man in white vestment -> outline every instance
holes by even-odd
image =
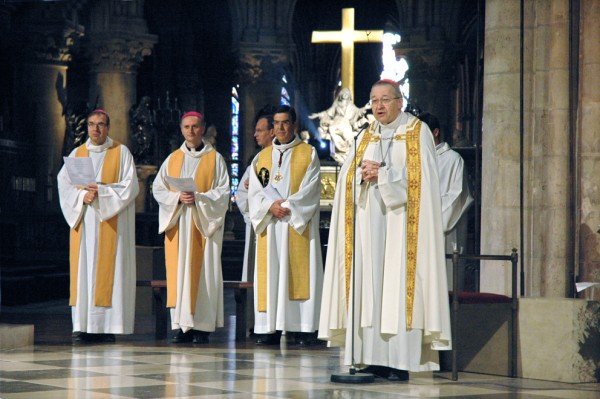
[[[334,201],[328,247],[319,332],[319,338],[328,341],[328,346],[345,346],[345,364],[363,367],[362,371],[395,381],[408,380],[408,372],[439,370],[439,350],[451,349],[449,306],[446,282],[441,207],[434,141],[429,129],[416,118],[401,111],[402,99],[397,82],[382,79],[373,85],[370,96],[375,122],[358,137],[356,153],[352,151],[341,169]],[[355,272],[355,287],[350,283]]]
[[[229,178],[225,161],[210,143],[202,140],[205,129],[204,117],[199,112],[191,111],[182,116],[180,126],[184,141],[179,149],[170,154],[163,163],[153,183],[153,194],[159,205],[159,233],[165,233],[165,249],[167,288],[167,306],[170,310],[172,329],[176,331],[172,339],[173,343],[192,342],[200,344],[208,343],[209,334],[223,325],[223,285],[221,263],[221,255],[225,216],[229,202]]]
[[[96,180],[84,184],[72,184],[72,177],[64,165],[57,177],[60,203],[63,214],[70,227],[70,298],[69,303],[72,308],[73,338],[75,342],[115,342],[115,334],[132,334],[134,325],[136,276],[135,231],[135,213],[134,202],[139,190],[135,165],[130,151],[124,146],[108,137],[110,126],[110,116],[103,110],[98,109],[91,112],[87,118],[88,140],[70,153],[69,157],[90,158]]]
[[[436,149],[442,208],[442,221],[445,238],[445,251],[449,254],[453,252],[455,248],[461,253],[465,250],[467,234],[467,218],[463,217],[473,202],[473,198],[470,193],[464,167],[464,162],[461,156],[448,145],[443,139],[438,119],[430,113],[424,113],[418,117],[428,125],[433,136]],[[449,291],[452,287],[452,261],[447,259],[447,277]],[[464,267],[459,267],[459,275],[458,288],[462,291],[464,287]]]
[[[313,147],[303,142],[295,133],[296,114],[294,109],[288,106],[280,106],[273,115],[275,139],[273,145],[262,150],[252,161],[249,188],[249,214],[257,237],[254,276],[255,333],[260,334],[257,344],[279,344],[281,331],[294,333],[296,343],[303,346],[314,344],[319,317],[323,274],[319,232],[320,165],[317,153]]]
[[[255,236],[250,219],[248,201],[249,175],[252,169],[251,167],[247,167],[241,179],[236,192],[236,202],[246,224],[244,255],[241,281],[253,281],[255,240]],[[257,116],[254,135],[257,145],[263,149],[271,146],[274,137],[273,120],[273,114],[265,113],[262,109]],[[251,288],[248,293],[247,310],[253,315],[249,321],[249,328],[253,329],[254,322],[253,313],[254,309],[253,302],[253,291]]]

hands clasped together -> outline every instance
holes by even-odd
[[[84,204],[89,205],[98,197],[98,185],[94,183],[90,183],[92,184],[88,184],[84,189],[88,192],[85,195],[83,199]]]
[[[270,206],[269,211],[273,216],[274,217],[278,219],[281,219],[290,214],[290,209],[286,208],[281,205],[286,200],[284,199],[279,199],[274,201],[272,205]]]
[[[378,174],[379,168],[381,164],[378,162],[367,160],[363,160],[361,164],[362,181],[367,182],[377,182],[378,178]]]
[[[180,192],[179,201],[184,204],[189,205],[190,205],[195,203],[195,193],[193,192]]]

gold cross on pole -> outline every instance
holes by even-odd
[[[342,49],[342,87],[348,88],[354,97],[354,43],[378,43],[383,41],[383,30],[364,31],[354,30],[354,8],[344,8],[342,11],[342,27],[341,31],[313,31],[311,43],[341,43]]]

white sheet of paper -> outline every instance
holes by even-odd
[[[274,201],[278,200],[283,198],[276,188],[269,184],[267,186],[263,188],[263,193],[269,200]]]
[[[166,176],[166,180],[170,187],[176,191],[185,192],[193,192],[197,191],[195,183],[192,178],[177,178],[169,176]]]
[[[91,158],[87,157],[63,157],[68,174],[72,184],[76,186],[87,186],[88,184],[95,183],[95,175]]]
[[[600,285],[600,283],[590,282],[580,282],[576,283],[576,288],[577,292],[580,292],[588,288],[598,285]]]

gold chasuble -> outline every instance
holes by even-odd
[[[310,299],[309,244],[309,226],[306,227],[302,234],[298,234],[290,225],[288,231],[289,262],[288,279],[289,283],[288,290],[290,300],[306,300]],[[268,266],[267,255],[268,251],[267,228],[257,238],[256,264],[257,282],[257,295],[258,299],[257,308],[259,312],[267,312],[267,286]],[[297,192],[311,162],[312,146],[305,143],[300,143],[292,148],[290,166],[290,184],[289,191],[290,195]],[[259,152],[256,168],[256,173],[264,168],[268,170],[270,176],[272,169],[272,155],[273,147],[271,146]]]
[[[420,139],[421,121],[416,119],[406,130],[406,162],[408,183],[406,213],[407,227],[406,247],[407,251],[406,268],[406,317],[407,329],[412,329],[412,322],[416,272],[419,217],[421,197],[421,168]],[[346,176],[345,197],[345,277],[346,307],[348,307],[353,256],[353,227],[354,219],[353,187],[356,170],[361,163],[367,146],[372,139],[375,124],[372,124],[363,136],[359,145],[354,159]],[[393,140],[398,140],[396,135]],[[404,138],[401,134],[400,139]]]
[[[94,305],[98,307],[111,307],[115,267],[116,252],[118,236],[117,231],[119,214],[111,218],[100,223],[99,230],[94,301]],[[81,220],[70,232],[70,306],[76,306],[77,300],[77,287],[82,229]],[[101,177],[103,184],[119,183],[121,151],[120,143],[116,142],[107,150],[104,158]],[[85,144],[76,149],[75,157],[89,157],[89,152]]]
[[[176,306],[177,294],[177,280],[179,253],[179,222],[175,226],[165,232],[165,247],[167,290],[167,307],[171,308]],[[191,313],[195,314],[197,298],[199,287],[199,282],[204,255],[204,251],[206,238],[202,234],[194,223],[192,223],[190,234],[191,244],[191,258],[190,262],[191,274],[191,290],[190,294],[191,306]],[[214,179],[216,163],[216,151],[213,149],[201,157],[197,167],[194,180],[199,193],[203,193],[209,191],[212,187]],[[172,177],[180,177],[185,154],[180,148],[174,152],[170,156],[167,170],[167,174]]]

